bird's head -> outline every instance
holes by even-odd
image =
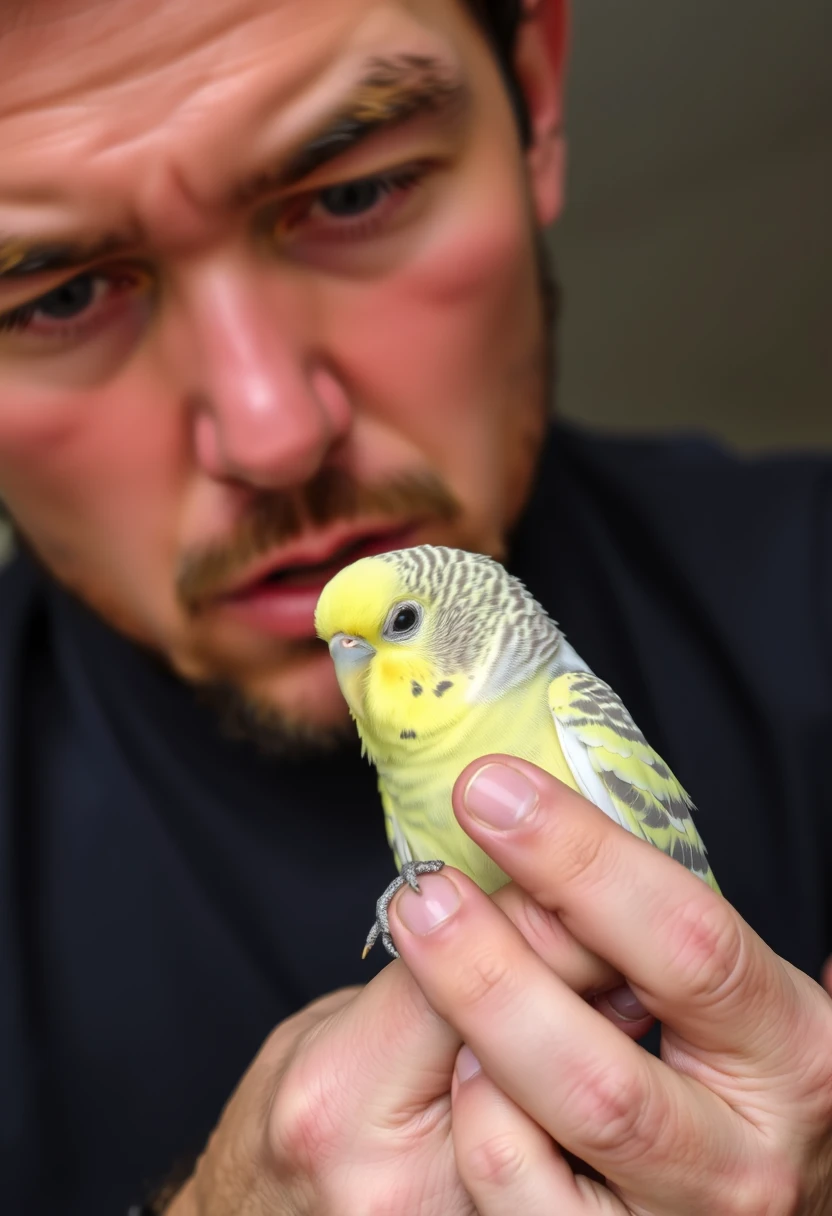
[[[531,638],[544,659],[538,641],[558,632],[522,585],[489,557],[446,548],[422,546],[364,558],[343,569],[323,588],[316,610],[316,630],[329,646],[340,686],[372,758],[406,749],[411,752],[461,720],[475,705],[494,698],[513,682]]]
[[[468,683],[449,656],[436,649],[439,615],[429,587],[410,576],[394,560],[396,553],[363,558],[340,571],[324,588],[316,608],[316,630],[328,644],[340,686],[371,756],[407,745],[414,750],[465,711],[464,691]]]

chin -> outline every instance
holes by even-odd
[[[253,686],[227,680],[199,682],[199,696],[215,713],[222,733],[233,738],[246,740],[266,754],[297,760],[310,759],[338,750],[358,747],[357,732],[336,682],[311,679],[305,688],[290,693],[281,680],[274,680],[276,687],[269,689],[269,681],[259,681]]]
[[[200,699],[216,714],[222,733],[252,741],[263,751],[273,754],[302,757],[348,745],[358,746],[357,732],[338,684],[333,664],[325,644],[316,641],[313,646],[299,648],[294,654],[266,657],[256,665],[249,659],[244,665],[212,661],[204,651],[198,664],[173,664],[179,676],[196,689]]]
[[[270,706],[275,713],[287,719],[309,727],[338,728],[351,723],[349,709],[338,684],[333,663],[327,649],[321,645],[321,649],[272,673],[263,673],[253,683],[249,691],[253,699]]]

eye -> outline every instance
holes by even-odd
[[[60,330],[62,322],[70,322],[84,316],[106,291],[109,284],[103,276],[86,273],[72,278],[27,304],[21,306],[0,318],[0,329],[10,331],[28,331],[40,324],[47,329],[51,326]]]
[[[414,602],[404,602],[394,606],[389,613],[387,622],[383,631],[384,635],[392,640],[400,641],[410,637],[417,632],[422,620],[423,612],[422,606]]]
[[[392,632],[397,633],[407,632],[413,628],[418,620],[417,612],[411,607],[404,607],[398,611],[392,623]]]
[[[152,282],[149,274],[141,269],[114,267],[93,270],[79,274],[33,300],[0,316],[0,338],[5,338],[4,347],[15,339],[31,348],[36,346],[56,350],[79,344],[103,330],[131,317],[140,321],[135,305],[142,301],[148,305],[152,295]]]
[[[390,185],[386,180],[377,178],[366,178],[333,185],[322,190],[318,197],[319,204],[330,216],[347,218],[359,215],[372,209],[390,190]]]
[[[63,284],[44,295],[37,302],[37,311],[44,316],[57,320],[65,320],[73,318],[86,311],[94,301],[96,284],[92,275],[82,275]]]
[[[288,200],[278,213],[273,236],[290,241],[290,246],[347,241],[360,242],[395,228],[400,220],[413,210],[407,203],[414,201],[417,190],[428,173],[428,165],[412,164],[398,169],[335,183]]]

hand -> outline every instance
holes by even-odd
[[[474,1206],[460,1179],[454,1158],[450,1090],[460,1039],[458,1033],[436,1015],[405,965],[396,961],[362,989],[348,989],[323,998],[280,1025],[268,1039],[228,1105],[194,1175],[168,1209],[169,1216],[313,1216],[377,1212],[392,1216],[475,1216]],[[596,1000],[628,1034],[642,1034],[651,1020],[624,989],[613,969],[575,942],[556,916],[546,914],[516,886],[499,892],[500,904],[548,968],[553,967],[567,987],[586,994],[613,988],[614,992]],[[621,1019],[613,1007],[620,1002],[635,1018]]]
[[[645,1216],[783,1216],[832,1214],[832,1003],[821,987],[774,954],[723,898],[658,850],[626,833],[587,801],[533,765],[505,757],[488,757],[467,768],[455,786],[454,809],[462,826],[542,908],[541,916],[556,913],[575,939],[627,977],[638,1000],[663,1023],[662,1060],[650,1056],[565,986],[497,907],[460,873],[449,869],[422,879],[423,897],[404,889],[391,905],[390,924],[396,946],[434,1008],[455,1028],[470,1050],[461,1053],[453,1087],[453,1130],[458,1168],[480,1216],[604,1213]],[[493,795],[503,769],[502,760],[527,783],[529,810],[511,826],[496,829],[484,823],[488,785]],[[558,1145],[590,1165],[605,1182],[574,1175]],[[521,790],[504,787],[503,812],[519,807]]]

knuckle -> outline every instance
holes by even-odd
[[[517,972],[511,965],[510,959],[490,949],[480,948],[459,970],[456,981],[456,1003],[467,1009],[475,1009],[486,1003],[490,1008],[506,1006],[515,996],[518,980]]]
[[[559,881],[565,884],[579,886],[587,882],[605,881],[614,863],[614,850],[610,850],[608,833],[599,830],[599,825],[583,818],[558,835],[556,855]]]
[[[505,1189],[514,1185],[525,1173],[528,1165],[527,1157],[514,1135],[503,1133],[488,1137],[470,1148],[457,1164],[466,1186],[472,1189]]]
[[[273,1097],[268,1122],[268,1145],[272,1160],[279,1174],[314,1176],[331,1155],[337,1138],[332,1116],[335,1105],[329,1092],[333,1086],[320,1070],[290,1069]]]
[[[531,896],[523,892],[523,897],[507,910],[507,914],[526,941],[545,962],[550,963],[554,959],[559,959],[568,954],[574,945],[574,941],[557,913],[546,908]]]
[[[316,1106],[308,1094],[296,1087],[283,1086],[273,1102],[269,1123],[269,1144],[271,1155],[280,1173],[314,1173],[320,1160],[325,1154]]]
[[[708,898],[708,891],[702,891],[703,898],[692,899],[678,909],[670,925],[670,939],[676,981],[686,998],[716,1002],[732,996],[745,978],[747,954],[743,929],[739,920],[720,900]]]
[[[648,1087],[640,1073],[620,1066],[589,1069],[584,1064],[569,1092],[567,1104],[577,1140],[575,1151],[596,1153],[631,1159],[638,1156],[654,1144],[657,1129],[651,1125]]]

